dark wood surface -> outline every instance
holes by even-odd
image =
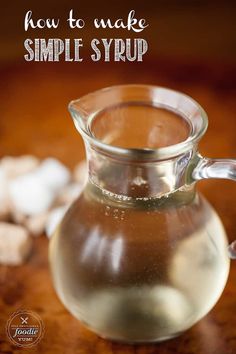
[[[185,92],[195,98],[209,114],[209,129],[200,144],[200,150],[203,155],[214,157],[236,157],[236,91],[235,68],[221,65],[179,63],[172,61],[165,60],[141,64],[103,64],[70,65],[44,64],[39,65],[24,63],[16,65],[10,64],[2,68],[0,88],[1,101],[0,112],[0,155],[18,155],[28,153],[34,154],[42,158],[51,155],[59,158],[71,168],[84,157],[82,141],[75,130],[67,110],[67,105],[69,101],[95,89],[114,84],[135,82],[162,85]],[[196,325],[180,337],[155,345],[143,345],[135,346],[118,344],[103,340],[88,330],[68,313],[58,299],[52,286],[48,264],[48,240],[44,235],[34,240],[33,252],[27,263],[19,267],[0,266],[0,354],[29,353],[122,354],[130,353],[147,354],[159,353],[164,354],[236,354],[236,262],[232,262],[229,280],[222,296],[212,311]],[[36,347],[28,349],[14,347],[9,341],[5,333],[6,322],[10,315],[20,307],[37,312],[43,319],[45,326],[45,336]],[[199,183],[199,188],[217,210],[224,224],[230,241],[236,238],[236,184],[230,181],[209,180]]]

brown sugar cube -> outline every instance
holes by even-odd
[[[32,241],[27,230],[24,227],[3,222],[0,222],[0,263],[7,265],[19,265],[23,263],[29,254],[31,250],[32,246]]]

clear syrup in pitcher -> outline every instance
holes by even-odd
[[[75,317],[102,336],[119,340],[138,341],[151,341],[155,338],[160,339],[174,336],[189,327],[208,312],[218,299],[228,275],[229,265],[226,248],[226,238],[220,220],[204,198],[197,196],[191,191],[177,191],[161,198],[120,199],[108,194],[90,183],[80,198],[72,207],[53,239],[51,247],[57,250],[57,254],[52,254],[52,268],[55,278],[55,285],[62,301]],[[61,274],[57,282],[57,273]]]

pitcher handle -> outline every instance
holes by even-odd
[[[228,179],[236,181],[236,159],[214,159],[203,157],[198,153],[197,158],[198,159],[197,163],[192,171],[192,177],[191,175],[193,181],[198,181],[204,179],[213,178]],[[236,240],[229,245],[228,249],[229,253],[229,257],[232,259],[236,259]]]
[[[202,179],[215,178],[227,179],[234,180],[236,181],[236,159],[214,159],[203,157],[199,154],[198,155],[198,162],[197,164],[192,172],[192,177],[194,181],[197,181]]]

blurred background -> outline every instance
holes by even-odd
[[[235,136],[222,135],[229,124],[231,128],[236,119],[232,113],[235,109],[234,93],[236,84],[236,33],[235,24],[236,2],[201,0],[159,0],[154,2],[132,1],[60,1],[34,2],[26,0],[18,3],[6,2],[1,13],[1,38],[2,50],[0,54],[1,78],[1,111],[0,122],[1,154],[19,154],[30,152],[42,156],[50,154],[55,155],[70,164],[76,163],[82,152],[81,140],[72,125],[67,108],[69,101],[96,89],[115,84],[132,83],[143,83],[167,86],[184,92],[194,97],[209,113],[210,127],[207,135],[202,143],[206,153],[221,156],[224,146],[226,155],[230,153],[229,145]],[[25,62],[24,57],[25,51],[23,43],[26,38],[48,38],[83,38],[84,46],[81,51],[84,58],[83,62],[63,62],[63,56],[60,62]],[[149,49],[143,58],[144,62],[92,62],[89,49],[91,38],[128,38],[141,37],[148,41]],[[145,18],[149,25],[145,30],[138,34],[124,30],[94,30],[93,19],[97,17],[116,19],[121,18],[125,19],[132,8],[136,11],[137,18]],[[44,18],[60,18],[59,29],[24,31],[24,16],[29,9],[33,11],[33,19]],[[84,29],[68,29],[66,19],[70,9],[74,9],[74,14],[87,22]],[[209,142],[212,133],[215,140]]]
[[[118,1],[48,1],[34,2],[26,0],[18,3],[5,2],[1,15],[1,38],[2,50],[0,54],[1,79],[0,86],[1,111],[0,122],[1,155],[11,155],[31,153],[41,157],[52,155],[57,157],[70,166],[74,164],[84,157],[84,153],[81,139],[73,126],[67,107],[69,101],[96,89],[116,84],[133,83],[143,83],[165,86],[185,92],[197,100],[208,113],[210,122],[208,131],[200,145],[202,153],[213,157],[234,156],[236,135],[236,102],[235,98],[236,82],[236,29],[235,24],[236,2],[228,1],[194,0]],[[82,48],[83,62],[55,62],[25,62],[24,57],[25,51],[23,43],[26,38],[83,38],[84,47]],[[91,62],[89,45],[92,38],[128,38],[141,37],[148,41],[149,49],[143,58],[143,62]],[[124,30],[94,30],[93,19],[98,17],[115,19],[120,18],[126,19],[128,14],[133,8],[136,12],[137,18],[145,18],[149,25],[145,30],[138,34]],[[60,18],[60,24],[58,29],[24,31],[24,16],[29,9],[33,11],[32,19],[45,18]],[[70,9],[74,9],[74,16],[85,19],[86,25],[83,29],[69,29],[66,20]]]
[[[18,3],[6,2],[1,13],[1,38],[2,50],[0,56],[1,77],[0,88],[1,109],[0,122],[0,155],[34,154],[40,157],[55,156],[72,168],[84,155],[82,140],[74,128],[67,109],[69,101],[96,89],[116,84],[133,83],[144,83],[165,86],[185,92],[199,102],[209,115],[209,129],[200,144],[201,153],[213,157],[235,157],[236,139],[236,29],[235,25],[236,3],[229,1],[194,0],[120,1],[60,1],[34,2],[26,0]],[[24,57],[25,51],[23,43],[26,38],[83,38],[84,46],[82,50],[83,62],[55,62],[25,62]],[[143,58],[143,62],[91,62],[89,45],[92,38],[128,38],[141,37],[148,41],[149,49]],[[94,29],[93,18],[126,18],[131,9],[136,11],[137,18],[145,18],[149,26],[138,35],[125,30]],[[45,18],[60,18],[59,29],[24,31],[24,16],[29,9],[33,11],[32,19]],[[74,16],[83,18],[86,22],[84,29],[68,29],[66,19],[70,9],[74,9]],[[222,185],[228,196],[233,185],[229,182],[201,182],[204,187],[207,183],[207,192],[217,186]],[[222,204],[220,199],[217,204]]]
[[[34,2],[26,0],[18,3],[5,2],[1,14],[1,36],[0,71],[1,75],[0,90],[1,107],[0,126],[0,155],[15,155],[29,153],[42,157],[50,155],[55,156],[71,167],[84,157],[82,140],[74,128],[67,109],[69,101],[96,89],[116,84],[133,83],[143,83],[165,86],[185,92],[197,100],[208,113],[210,122],[208,131],[200,145],[202,153],[215,157],[234,157],[236,136],[236,102],[235,98],[236,82],[236,29],[235,25],[236,3],[231,1],[192,0],[120,1],[49,1]],[[82,48],[83,62],[55,62],[25,62],[24,57],[25,51],[23,43],[26,38],[83,38],[84,47]],[[91,38],[128,38],[141,37],[148,41],[149,49],[143,58],[143,62],[92,62],[89,49]],[[93,19],[98,17],[115,19],[122,18],[126,19],[128,14],[133,8],[136,12],[137,18],[145,18],[149,26],[139,34],[132,33],[126,30],[94,30]],[[60,18],[60,24],[58,29],[24,31],[24,16],[29,9],[33,11],[32,19],[45,18]],[[86,25],[83,29],[69,29],[66,20],[70,9],[74,9],[74,16],[85,19]],[[213,184],[208,182],[209,187]]]

